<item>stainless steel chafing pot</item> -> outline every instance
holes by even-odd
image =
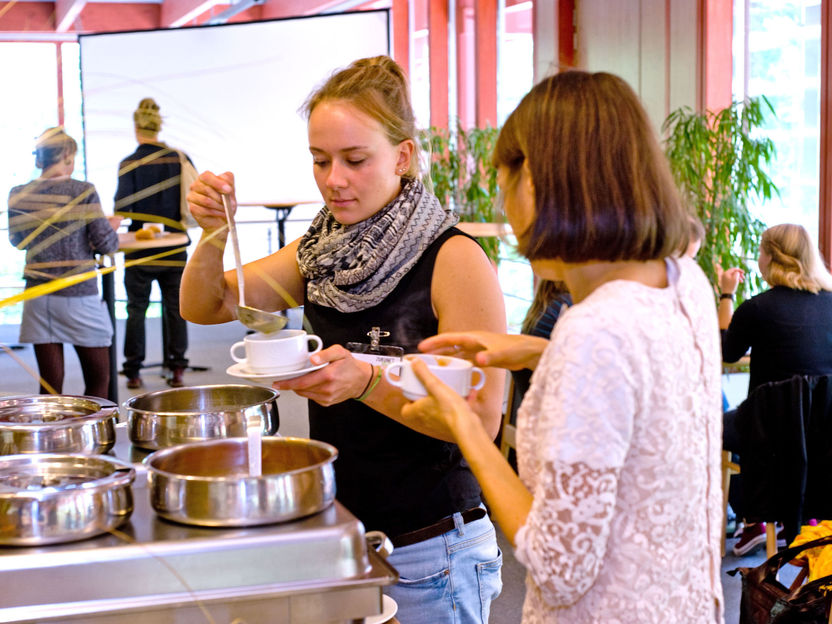
[[[143,461],[147,468],[151,505],[162,517],[186,524],[206,526],[253,526],[292,520],[318,512],[331,505],[335,497],[335,483],[333,465],[338,451],[331,445],[315,440],[276,437],[262,439],[262,476],[250,476],[248,470],[248,441],[244,437],[183,445],[154,452]]]
[[[133,510],[132,484],[136,471],[127,463],[107,456],[93,455],[44,453],[6,456],[0,460],[0,545],[27,546],[68,542],[96,536],[118,526],[128,519]]]
[[[118,419],[118,405],[107,400],[93,397],[58,395],[24,395],[0,398],[0,456],[24,453],[82,453],[89,454],[106,453],[113,447],[116,438],[115,425]]]
[[[273,436],[279,428],[277,400],[280,392],[259,385],[218,385],[195,386],[152,392],[132,397],[122,404],[128,425],[128,437],[133,444],[142,448],[155,450],[193,442],[224,438],[245,437],[248,419],[259,417],[263,435]]]

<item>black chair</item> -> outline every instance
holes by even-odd
[[[742,479],[742,504],[744,517],[750,522],[768,522],[767,550],[770,557],[776,551],[773,524],[777,520],[783,523],[787,543],[792,541],[805,521],[811,518],[832,519],[832,390],[832,376],[799,376],[783,381],[764,384],[756,388],[737,409],[735,424],[740,435],[739,455]]]

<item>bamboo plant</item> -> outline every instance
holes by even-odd
[[[497,211],[496,205],[497,191],[497,172],[490,162],[499,129],[489,127],[465,129],[459,126],[452,133],[444,129],[432,127],[423,134],[422,147],[429,157],[432,190],[443,206],[450,206],[457,211],[462,222],[494,222]],[[477,239],[492,262],[497,263],[499,254],[499,241],[495,236]]]
[[[766,171],[775,154],[773,141],[754,132],[763,125],[767,113],[774,115],[773,107],[765,97],[738,102],[720,111],[695,112],[686,106],[669,114],[662,127],[666,137],[665,149],[674,177],[683,195],[703,223],[706,234],[697,257],[699,263],[716,289],[719,268],[741,267],[747,270],[748,279],[740,286],[738,296],[742,299],[762,289],[762,279],[754,268],[761,234],[766,226],[751,214],[749,205],[752,195],[764,201],[780,193]]]

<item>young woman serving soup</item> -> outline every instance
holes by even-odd
[[[399,605],[398,618],[405,623],[487,623],[491,600],[499,593],[501,558],[493,527],[482,506],[481,491],[445,424],[402,416],[401,407],[407,403],[400,389],[385,381],[381,365],[358,358],[343,346],[350,342],[365,343],[375,327],[385,342],[413,353],[421,340],[440,331],[505,331],[504,309],[494,270],[478,244],[453,227],[458,219],[420,183],[417,135],[405,75],[388,56],[360,60],[338,72],[310,96],[305,106],[313,174],[325,204],[305,235],[272,255],[244,266],[247,304],[266,310],[280,310],[301,301],[312,331],[323,339],[326,348],[310,357],[314,363],[329,363],[325,368],[274,385],[309,398],[310,437],[331,443],[340,450],[336,466],[337,498],[370,529],[384,530],[396,547],[389,560],[400,573],[401,583],[386,589]],[[203,172],[188,196],[193,215],[204,229],[202,242],[187,264],[182,283],[182,314],[195,323],[219,323],[233,320],[238,299],[235,272],[223,272],[222,258],[226,224],[221,195],[226,194],[234,210],[234,175]],[[504,374],[491,368],[472,408],[493,440],[499,427]]]

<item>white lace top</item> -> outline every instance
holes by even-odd
[[[714,300],[705,276],[691,259],[667,260],[670,287],[658,290],[630,281],[608,282],[560,316],[518,414],[518,467],[520,476],[535,497],[531,512],[516,536],[516,556],[528,569],[523,624],[581,623],[722,623],[722,595],[720,579],[721,497],[721,413],[719,336]]]

